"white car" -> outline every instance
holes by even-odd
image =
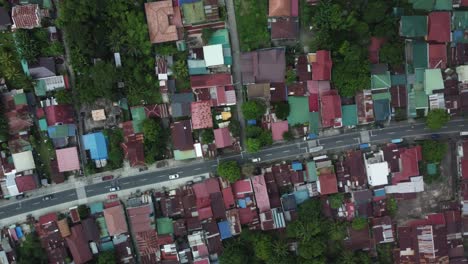
[[[252,158],[252,162],[257,163],[261,161],[261,158],[257,157],[259,158]]]
[[[179,178],[179,174],[172,174],[174,175],[169,175],[169,179],[172,180]]]
[[[111,187],[109,190],[110,192],[114,192],[120,190],[120,187],[116,186],[117,187]]]

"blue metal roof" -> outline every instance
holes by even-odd
[[[383,187],[382,189],[378,189],[374,190],[374,196],[377,197],[381,197],[386,195],[385,190]]]
[[[296,191],[293,193],[297,204],[301,204],[310,198],[307,190],[298,190],[300,191]]]
[[[90,151],[91,157],[91,159],[95,160],[106,159],[108,158],[108,154],[106,141],[104,136],[102,132],[96,132],[98,133],[86,134],[88,135],[83,135],[83,141],[84,147],[85,149]]]
[[[301,163],[297,161],[296,161],[292,163],[292,169],[295,171],[302,171],[303,169],[302,163]]]
[[[223,221],[218,223],[218,227],[220,232],[221,238],[223,240],[232,237],[230,226],[229,222],[227,221]]]

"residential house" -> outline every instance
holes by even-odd
[[[279,141],[283,140],[284,133],[289,131],[288,121],[286,120],[282,121],[273,122],[271,123],[272,137],[274,141]]]
[[[451,41],[451,12],[431,12],[428,16],[428,28],[427,41],[431,42],[446,43]]]
[[[103,210],[103,212],[108,230],[110,236],[118,236],[122,234],[126,234],[128,232],[127,223],[125,217],[125,215],[122,204],[118,204],[118,205],[107,208]]]
[[[317,177],[318,175],[317,186],[318,192],[322,195],[326,195],[333,194],[338,192],[337,180],[334,168],[331,162],[331,160],[327,159],[323,160],[316,161]]]
[[[331,55],[330,51],[322,50],[318,50],[315,55],[315,61],[312,61],[311,66],[312,64],[312,80],[324,81],[331,80],[331,76],[332,64]]]
[[[357,105],[355,104],[351,104],[353,105],[344,105],[341,107],[342,117],[342,125],[346,127],[356,127],[354,126],[358,125],[358,120]]]
[[[90,157],[94,162],[97,168],[105,167],[107,163],[108,156],[107,143],[103,133],[101,132],[94,132],[96,133],[87,134],[82,136],[82,141],[84,146],[83,146],[85,150],[89,151]]]
[[[176,93],[171,95],[171,99],[170,112],[171,116],[175,118],[186,116],[190,116],[191,114],[190,107],[192,102],[194,102],[194,98],[193,93]]]
[[[321,110],[322,126],[325,128],[331,127],[338,128],[342,126],[341,98],[336,90],[331,90],[327,92],[324,92],[321,96]]]
[[[169,0],[165,0],[167,1],[162,1],[145,3],[145,11],[147,19],[148,27],[150,38],[151,43],[160,43],[167,42],[176,41],[180,39],[179,28],[182,28],[182,21],[180,11],[176,8],[173,7],[173,2]]]
[[[378,64],[379,62],[379,52],[382,46],[385,42],[385,38],[371,37],[370,46],[369,44],[368,51],[368,55],[369,61],[373,64]]]
[[[223,48],[221,44],[216,44],[214,45],[209,45],[203,46],[203,52],[204,56],[205,66],[209,68],[224,65],[224,61]]]
[[[270,96],[271,98],[270,91],[270,84],[268,83],[253,83],[247,85],[247,96],[249,100],[252,99],[258,99],[268,102],[266,103],[270,102]]]
[[[80,169],[80,165],[78,156],[77,147],[71,147],[67,148],[61,149],[56,149],[56,154],[58,165],[59,172],[61,172],[76,171]]]
[[[400,25],[400,36],[408,38],[424,37],[428,35],[428,20],[427,16],[401,16]]]
[[[67,249],[67,245],[66,241],[62,237],[57,224],[57,217],[56,213],[50,213],[40,217],[35,225],[35,229],[39,237],[42,248],[44,249],[48,259],[49,263],[65,263],[68,256]]]
[[[78,224],[71,227],[71,235],[66,238],[67,244],[69,248],[73,258],[74,263],[79,264],[84,264],[88,262],[93,259],[93,256],[85,238],[84,230],[82,225]]]
[[[363,154],[365,167],[369,185],[372,186],[380,186],[388,184],[388,176],[390,172],[387,161],[385,161],[383,151],[379,151],[379,152]]]
[[[124,152],[125,159],[129,161],[131,167],[139,167],[145,165],[145,157],[143,141],[143,134],[133,134],[129,135],[125,133],[127,131],[130,129],[124,129],[124,140],[125,140],[121,145]],[[126,127],[124,124],[124,128]],[[131,122],[130,124],[131,128]]]
[[[13,163],[15,167],[16,173],[21,172],[28,171],[32,170],[36,168],[34,160],[32,153],[32,151],[28,150],[30,151],[26,151],[12,154]]]
[[[274,40],[295,40],[298,38],[299,32],[299,20],[297,16],[295,17],[281,17],[270,19],[272,21],[268,24],[270,24],[271,30],[271,39]],[[282,1],[278,1],[276,2],[280,2]]]
[[[399,165],[399,171],[393,173],[392,178],[392,184],[396,184],[400,182],[409,180],[409,177],[420,176],[419,171],[419,163],[422,159],[421,146],[418,146],[410,148],[400,148],[399,151],[400,160]]]
[[[0,7],[0,31],[4,31],[8,29],[8,27],[12,25],[12,23],[9,15],[7,10],[3,7]]]
[[[55,59],[52,57],[42,57],[38,58],[37,62],[33,63],[23,70],[26,70],[25,74],[29,76],[35,80],[45,79],[46,78],[55,77],[56,75],[56,70]]]
[[[389,243],[394,242],[395,240],[395,236],[393,228],[392,219],[388,216],[383,216],[385,217],[375,218],[371,219],[372,227],[373,238],[374,238],[376,244]]]
[[[22,176],[19,176],[15,177],[15,182],[19,193],[22,193],[36,189],[38,186],[39,181],[37,175],[26,175]]]
[[[75,119],[74,118],[74,114],[73,107],[70,105],[49,105],[51,106],[46,106],[44,109],[46,117],[47,123],[50,126],[66,124],[74,124]]]
[[[243,53],[241,55],[241,69],[243,84],[245,85],[253,83],[269,83],[276,82],[283,83],[285,79],[286,67],[285,52],[285,48],[272,48],[270,49],[266,49]]]
[[[287,101],[287,91],[286,87],[284,83],[270,83],[270,94],[271,102],[282,102]]]
[[[192,133],[192,128],[190,120],[181,120],[183,121],[178,121],[171,124],[171,130],[172,138],[174,149],[174,156],[176,160],[180,160],[184,159],[195,158],[196,156],[194,147],[194,143]]]
[[[438,68],[445,69],[447,66],[447,48],[446,44],[429,44],[429,68],[434,69],[434,68]]]
[[[232,77],[230,74],[220,73],[219,74],[203,75],[191,76],[190,81],[193,92],[196,95],[197,101],[210,101],[212,106],[227,106],[236,104],[236,97],[234,88],[232,84]]]
[[[192,102],[191,105],[192,127],[194,129],[199,129],[212,128],[213,126],[213,121],[211,113],[211,101],[199,101],[197,102]]]
[[[42,78],[37,79],[35,80],[36,82],[34,88],[35,94],[38,96],[46,96],[46,93],[67,88],[67,84],[63,75],[58,75],[60,76],[53,76]]]
[[[41,19],[42,17],[39,5],[35,4],[29,4],[25,5],[16,5],[12,7],[11,13],[11,17],[13,22],[12,29],[31,29],[36,28],[41,26]]]
[[[229,130],[227,127],[222,128],[214,129],[215,144],[217,148],[224,148],[232,146],[233,142],[233,140]]]

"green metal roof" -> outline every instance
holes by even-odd
[[[415,69],[418,68],[427,68],[428,66],[428,45],[426,42],[422,41],[413,41],[413,48],[412,46],[413,54],[413,66]]]
[[[186,3],[182,4],[183,17],[184,19],[184,24],[193,24],[200,23],[205,21],[205,17],[204,6],[203,1],[198,1],[196,2],[190,3]]]
[[[109,234],[106,222],[104,217],[103,216],[99,216],[101,217],[96,218],[96,221],[99,227],[100,234],[100,238],[106,237],[110,235]]]
[[[158,218],[157,221],[157,228],[158,234],[164,235],[165,234],[170,234],[174,233],[172,219],[166,217],[164,218]]]
[[[404,37],[425,37],[427,34],[427,26],[428,22],[427,20],[427,16],[403,16],[401,17],[400,26],[400,35]]]
[[[308,179],[307,181],[309,182],[313,181],[317,181],[318,177],[317,174],[317,170],[315,161],[310,161],[306,164]]]
[[[414,90],[415,102],[415,108],[418,109],[423,109],[423,108],[427,109],[429,105],[428,99],[428,95],[426,95],[425,91]]]
[[[386,91],[388,92],[378,93],[376,93],[372,94],[372,97],[373,101],[380,100],[391,100],[391,96],[390,92]]]
[[[185,150],[187,151],[174,150],[174,159],[177,160],[183,160],[192,159],[196,158],[196,154],[195,150]]]
[[[428,11],[433,10],[434,6],[434,0],[409,0],[408,2],[412,4],[413,5],[413,9],[420,10],[424,10]]]
[[[459,29],[463,30],[468,28],[468,11],[453,11],[452,14],[452,30],[456,30]]]
[[[20,94],[15,94],[14,97],[14,101],[15,105],[23,105],[27,104],[27,100],[26,95],[25,93],[18,93]]]
[[[452,0],[435,0],[435,4],[434,5],[433,10],[451,10],[453,9]]]
[[[320,117],[318,112],[313,112],[309,113],[309,132],[312,133],[317,134],[319,133],[320,125],[321,127]]]
[[[382,74],[375,74],[371,75],[371,89],[377,89],[390,88],[391,86],[391,80],[390,73],[388,70],[386,73]]]
[[[38,96],[45,96],[46,94],[46,85],[44,80],[38,80],[35,85],[34,90],[35,88],[35,94]]]
[[[343,126],[354,126],[358,124],[357,105],[343,105],[342,108],[342,120]]]
[[[289,97],[288,98],[288,102],[290,106],[290,113],[288,117],[288,123],[291,125],[299,124],[303,124],[309,122],[310,118],[309,111],[308,97],[303,97],[291,96]]]
[[[104,208],[102,202],[95,202],[97,203],[93,203],[89,205],[90,211],[91,214],[102,213]]]
[[[395,75],[391,75],[391,85],[393,86],[402,85],[406,85],[407,81],[406,79],[406,75],[404,74],[399,74]]]
[[[229,47],[230,43],[229,38],[229,34],[227,29],[218,29],[220,30],[216,30],[211,36],[208,42],[208,45],[211,45],[222,44],[224,48],[227,44]]]
[[[424,85],[426,94],[429,95],[433,94],[433,91],[436,90],[440,89],[444,89],[444,84],[442,76],[442,73],[440,69],[427,69],[425,70],[424,79]]]
[[[143,129],[143,121],[147,119],[144,107],[142,106],[138,107],[135,107],[131,108],[131,112],[133,123],[132,122],[133,128],[135,133],[141,133]]]
[[[47,122],[45,118],[40,119],[38,121],[40,130],[43,131],[47,131],[48,129],[48,127]]]
[[[429,163],[426,168],[427,172],[429,175],[433,175],[437,174],[438,168],[438,167],[436,163]]]

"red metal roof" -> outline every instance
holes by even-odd
[[[445,69],[447,66],[447,48],[446,44],[429,44],[429,67],[432,68],[440,68]]]
[[[72,106],[70,105],[51,105],[53,106],[49,106],[45,107],[45,111],[46,115],[47,123],[50,126],[58,124],[56,123],[69,124],[73,124],[74,122],[74,111]]]
[[[211,114],[211,102],[209,101],[199,101],[197,102],[192,102],[191,105],[192,121],[192,125],[193,129],[197,129],[212,128],[213,126],[213,122]]]
[[[322,195],[329,194],[337,193],[338,192],[337,181],[336,175],[332,173],[328,173],[330,174],[322,174],[319,176],[320,186],[320,192]]]
[[[435,214],[431,214],[427,215],[427,219],[434,225],[444,225],[446,224],[445,217],[443,213],[433,213]]]
[[[325,50],[320,50],[316,52],[316,62],[312,63],[312,79],[315,80],[330,80],[331,78],[332,61],[330,52]]]
[[[57,220],[57,215],[54,211],[53,213],[51,213],[44,215],[40,217],[39,218],[39,224],[42,225],[46,224],[50,222],[56,222]]]
[[[234,195],[233,195],[231,187],[229,187],[222,190],[223,197],[224,203],[224,204],[226,208],[231,208],[235,206]]]
[[[227,147],[232,146],[232,137],[231,137],[229,129],[226,127],[224,128],[222,128],[214,129],[215,144],[217,148],[223,148]]]
[[[232,77],[230,74],[224,73],[220,73],[218,74],[200,75],[192,76],[190,77],[190,81],[192,89],[207,88],[222,86],[223,87],[232,84]]]
[[[194,144],[193,140],[191,124],[190,120],[183,120],[181,121],[175,122],[171,125],[171,129],[172,139],[174,149],[183,151],[185,150],[189,150],[194,149],[193,143]]]
[[[397,86],[393,86],[390,88],[391,98],[391,103],[392,107],[406,107],[407,105],[407,91],[405,86],[403,85],[399,85]]]
[[[78,211],[78,209],[77,208],[73,208],[69,210],[70,214],[70,217],[73,223],[76,223],[80,221],[80,217]]]
[[[269,198],[266,186],[265,179],[263,175],[253,176],[252,181],[253,187],[255,195],[256,202],[260,213],[265,212],[270,210],[270,207]]]
[[[337,124],[336,119],[340,118],[342,117],[341,106],[341,101],[340,97],[336,91],[337,90],[330,90],[329,92],[325,92],[321,97],[321,103],[322,127],[342,126]]]
[[[80,224],[71,227],[71,236],[66,238],[67,244],[73,257],[74,263],[79,264],[83,264],[88,263],[88,261],[92,260],[93,256],[88,245],[86,239],[85,241],[83,226]]]
[[[250,208],[239,208],[239,211],[240,223],[243,225],[251,223],[256,219],[258,219],[258,215],[257,210]]]
[[[122,205],[117,205],[119,206],[116,206],[104,209],[104,215],[108,229],[110,235],[112,236],[117,235],[128,232],[127,223],[125,217],[124,211]]]
[[[125,157],[130,163],[130,166],[135,167],[140,166],[144,166],[145,164],[144,148],[141,136],[141,140],[137,137],[133,137],[127,142],[122,143],[121,146],[123,149]]]
[[[271,99],[272,102],[276,102],[287,101],[287,92],[286,87],[284,83],[279,83],[275,82],[277,83],[270,83],[270,87],[273,88],[274,88],[274,90],[270,89],[270,93]]]
[[[282,18],[278,18],[273,21],[270,23],[271,27],[271,40],[287,39],[294,40],[292,39],[297,39],[299,31],[299,23],[297,19],[298,18],[288,17],[284,17]]]
[[[209,193],[206,185],[205,182],[201,182],[203,183],[198,183],[193,185],[192,187],[195,194],[196,200],[196,204],[198,209],[210,206],[210,202]]]
[[[422,159],[421,146],[417,146],[412,148],[400,148],[401,171],[393,174],[392,180],[392,184],[396,184],[402,181],[410,180],[408,178],[415,176],[419,176],[419,169],[418,162]]]
[[[463,179],[468,179],[468,158],[463,158],[461,161],[461,165],[462,175]]]
[[[379,52],[381,47],[385,41],[383,38],[371,37],[371,41],[369,46],[368,49],[368,53],[369,61],[373,64],[378,64],[379,62]]]
[[[36,189],[37,187],[37,185],[33,175],[27,175],[23,176],[19,176],[15,178],[15,180],[18,190],[20,193]]]
[[[213,215],[213,214],[211,206],[206,206],[208,207],[200,208],[198,210],[198,218],[199,220],[203,220],[211,218]]]
[[[243,198],[245,193],[252,193],[253,191],[253,190],[250,179],[243,179],[245,180],[240,180],[236,182],[232,185],[233,191],[234,194],[236,198]]]
[[[288,123],[287,119],[283,121],[275,122],[271,123],[272,137],[274,141],[283,140],[283,134],[289,130]]]
[[[39,11],[39,6],[36,4],[31,4],[27,5],[15,5],[12,9],[12,19],[16,28],[18,28],[31,29],[36,27],[40,27],[40,23],[41,21],[39,15],[40,9]]]
[[[428,17],[428,32],[427,41],[433,41],[443,43],[450,42],[451,38],[451,17],[450,12],[431,12]]]

